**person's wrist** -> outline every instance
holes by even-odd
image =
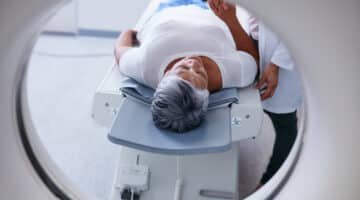
[[[279,67],[276,65],[272,63],[270,63],[270,65],[268,67],[269,72],[274,74],[278,74],[279,72]]]
[[[234,17],[230,17],[224,20],[225,24],[231,29],[232,27],[236,27],[239,23],[238,18],[237,20],[236,16]]]
[[[278,71],[279,67],[276,65],[272,63],[270,63],[270,66],[272,70],[277,71]]]

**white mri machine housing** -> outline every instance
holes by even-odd
[[[260,17],[280,35],[289,47],[301,72],[305,90],[305,122],[302,128],[303,137],[298,137],[289,157],[275,176],[262,188],[247,199],[360,199],[360,191],[358,181],[360,177],[360,136],[358,127],[360,116],[360,89],[359,66],[360,46],[359,36],[360,30],[360,0],[320,0],[314,1],[308,0],[298,1],[276,0],[269,1],[261,0],[241,0],[237,1]],[[30,0],[26,1],[16,0],[1,0],[0,5],[0,157],[0,200],[45,199],[93,199],[79,191],[62,174],[49,158],[31,124],[30,114],[27,105],[26,94],[22,94],[26,85],[22,85],[24,75],[30,54],[43,25],[65,2],[61,0]]]

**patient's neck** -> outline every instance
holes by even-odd
[[[218,65],[211,59],[205,56],[200,56],[201,59],[204,64],[205,69],[208,75],[208,88],[209,92],[214,92],[220,90],[222,87],[222,79],[220,70]],[[180,57],[170,62],[168,66],[165,68],[164,73],[164,74],[169,70],[175,65],[175,63],[184,58],[185,57]]]

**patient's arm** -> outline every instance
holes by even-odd
[[[116,63],[119,64],[119,62],[122,56],[126,51],[134,46],[138,46],[139,44],[138,40],[136,38],[137,32],[133,30],[128,30],[121,33],[116,42],[115,49],[115,55]]]
[[[235,42],[237,50],[245,51],[246,52],[253,56],[258,66],[259,57],[257,49],[255,45],[247,34],[242,27],[236,15],[236,7],[222,0],[209,0],[209,4],[211,8],[215,15],[216,15],[228,26],[229,30],[230,30]]]

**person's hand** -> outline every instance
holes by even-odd
[[[270,65],[267,65],[255,87],[260,90],[261,96],[261,100],[265,100],[273,96],[277,87],[278,83],[278,66],[272,63],[268,64]]]
[[[232,22],[233,20],[237,20],[236,13],[236,7],[233,5],[224,1],[225,0],[209,0],[208,3],[211,9],[214,13],[217,16],[227,24]]]

